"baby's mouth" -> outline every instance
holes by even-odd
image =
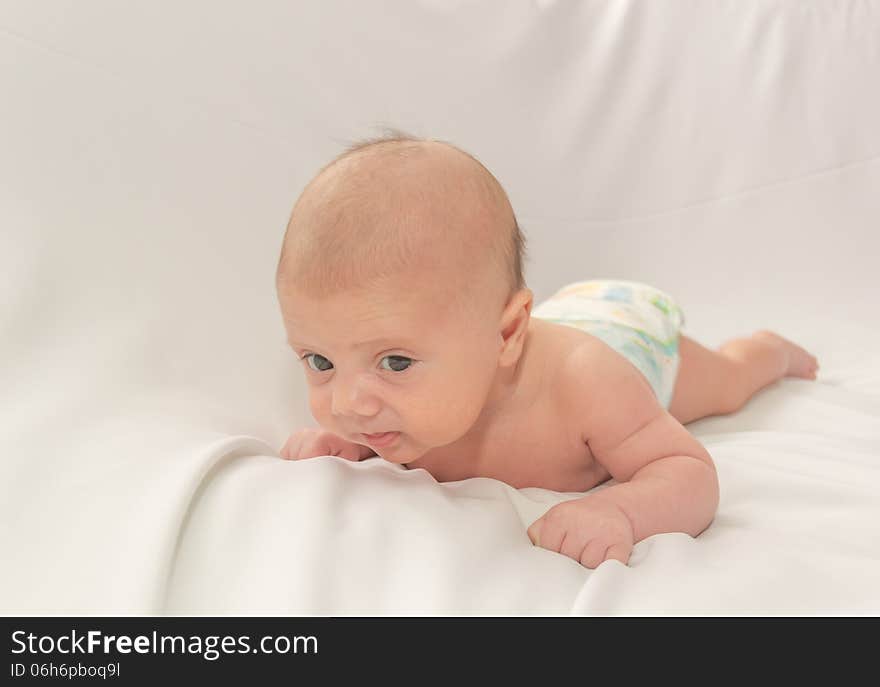
[[[385,432],[373,434],[361,434],[371,446],[378,446],[380,447],[388,445],[394,441],[400,433],[393,431]]]

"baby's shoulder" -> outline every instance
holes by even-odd
[[[538,367],[544,371],[543,387],[549,395],[562,402],[567,400],[568,392],[573,389],[577,392],[578,401],[582,403],[597,392],[604,391],[601,387],[607,384],[608,380],[603,380],[599,372],[616,366],[621,356],[603,341],[580,330],[553,323],[542,322],[540,326],[542,341],[539,354],[542,359]]]
[[[570,338],[561,335],[562,345],[553,352],[554,362],[545,369],[553,369],[552,378],[545,380],[547,392],[551,397],[556,412],[562,418],[571,418],[578,427],[583,427],[594,414],[604,416],[612,404],[609,399],[616,399],[622,390],[635,386],[647,394],[653,394],[646,381],[630,361],[601,339],[571,328],[573,333],[582,336]]]
[[[581,366],[588,370],[598,364],[606,362],[619,354],[599,338],[577,328],[544,321],[537,322],[536,332],[542,342],[540,348],[540,355],[545,358],[556,362],[552,369]]]

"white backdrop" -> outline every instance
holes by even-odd
[[[111,0],[0,0],[0,545],[0,613],[880,613],[880,504],[880,363],[876,354],[880,209],[880,2],[732,2],[390,2],[118,3]],[[718,462],[723,497],[716,522],[701,538],[662,534],[638,545],[629,569],[612,562],[593,572],[529,544],[524,528],[563,495],[480,479],[438,486],[424,471],[405,472],[376,460],[353,466],[330,458],[295,464],[279,461],[276,451],[292,429],[310,423],[301,373],[285,344],[273,288],[275,262],[290,208],[311,175],[350,142],[379,133],[383,125],[455,143],[480,158],[505,186],[529,243],[527,278],[539,300],[573,279],[613,277],[650,282],[676,296],[686,314],[685,332],[709,345],[760,328],[773,328],[814,350],[823,365],[818,383],[785,380],[740,413],[691,425]]]

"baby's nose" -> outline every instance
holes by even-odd
[[[356,381],[349,384],[338,384],[333,391],[331,405],[331,410],[334,416],[349,417],[355,416],[362,417],[371,417],[377,414],[380,408],[379,400],[365,389],[364,385]]]

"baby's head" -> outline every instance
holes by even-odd
[[[487,169],[469,155],[446,143],[395,136],[356,145],[320,171],[296,202],[285,234],[276,279],[279,301],[290,345],[301,359],[309,385],[311,413],[324,428],[354,443],[371,445],[365,434],[401,432],[391,445],[372,448],[391,462],[408,463],[432,449],[457,441],[488,414],[497,411],[516,387],[516,374],[526,336],[533,294],[524,286],[522,267],[524,241],[504,190]]]

